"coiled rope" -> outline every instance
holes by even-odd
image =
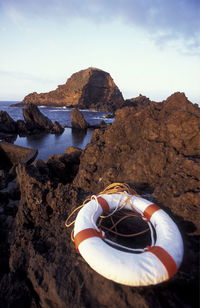
[[[80,205],[73,210],[68,217],[65,223],[65,226],[68,227],[72,226],[75,222],[75,218],[71,223],[70,220],[74,214],[78,211],[87,203],[92,200],[96,200],[96,210],[99,206],[97,198],[103,195],[108,194],[121,194],[125,197],[123,202],[117,204],[114,210],[110,213],[106,215],[101,215],[99,220],[98,227],[94,221],[95,211],[91,220],[94,227],[98,232],[101,229],[107,231],[119,236],[128,238],[133,237],[144,234],[150,230],[151,236],[152,246],[154,241],[153,232],[151,225],[147,221],[149,228],[139,232],[131,234],[124,234],[117,231],[117,225],[121,222],[127,218],[134,217],[142,218],[142,214],[136,213],[133,207],[132,208],[134,213],[125,213],[123,217],[118,220],[119,221],[114,222],[112,217],[114,213],[123,209],[128,201],[129,203],[132,195],[139,196],[134,189],[130,188],[129,184],[119,183],[113,183],[105,188],[103,191],[96,195],[93,195],[85,199],[85,201]],[[110,216],[112,224],[113,225],[109,228],[102,225],[102,221]],[[110,240],[106,239],[109,244],[109,242],[118,247],[125,248],[125,247],[119,244],[111,242]],[[142,251],[145,249],[137,249],[127,248],[131,251]],[[71,231],[71,238],[74,242],[74,230]]]

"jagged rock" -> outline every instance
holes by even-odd
[[[59,184],[56,189],[53,184],[39,177],[38,171],[33,168],[26,168],[23,166],[19,166],[17,171],[20,188],[22,192],[22,197],[19,210],[16,219],[16,240],[13,236],[12,242],[10,262],[11,269],[13,273],[26,272],[30,282],[28,286],[32,285],[41,307],[78,307],[76,302],[79,302],[80,292],[79,286],[81,279],[78,268],[73,267],[73,263],[74,253],[70,246],[70,236],[64,224],[71,202],[77,203],[77,190],[69,185]],[[20,233],[22,235],[23,241],[19,238]],[[19,245],[19,249],[15,249]],[[27,200],[23,199],[27,197]]]
[[[16,123],[9,115],[6,111],[0,111],[0,132],[7,133],[17,133],[17,128]]]
[[[39,159],[40,160],[36,160],[34,163],[35,167],[36,167],[43,178],[49,179],[49,169],[47,165],[43,160]]]
[[[11,143],[14,143],[17,138],[17,133],[8,133],[10,134],[6,133],[1,133],[0,131],[0,142],[3,141]]]
[[[2,146],[0,146],[0,169],[5,170],[9,171],[8,170],[12,167],[12,164],[9,158],[6,154],[6,150],[5,152],[1,147]],[[1,143],[3,142],[0,142],[0,145],[2,144]]]
[[[51,133],[56,134],[62,134],[64,132],[64,128],[58,123],[60,122],[55,121],[53,125],[53,127],[51,131]]]
[[[62,184],[70,183],[72,182],[78,170],[79,165],[80,161],[80,158],[82,151],[81,149],[74,147],[68,147],[63,154],[53,155],[48,158],[45,162],[42,160],[38,160],[34,162],[34,165],[39,173],[41,178],[42,179],[47,181],[50,180],[56,183],[64,183]]]
[[[25,121],[21,120],[18,120],[16,121],[17,131],[20,136],[26,136],[28,133],[28,131]]]
[[[65,184],[67,183],[71,183],[73,180],[78,170],[78,168],[80,161],[80,156],[82,152],[82,150],[78,148],[72,147],[71,147],[67,149],[66,150],[64,154],[54,155],[48,158],[46,165],[48,167],[49,171],[49,177],[55,181],[57,180],[57,181]]]
[[[182,216],[186,219],[190,220],[191,218],[197,229],[200,229],[197,212],[198,211],[199,185],[198,183],[200,171],[199,164],[199,146],[200,142],[199,138],[200,114],[199,108],[188,101],[184,94],[180,93],[176,93],[162,103],[155,104],[136,112],[134,108],[126,107],[116,112],[116,120],[111,127],[103,131],[96,131],[91,142],[83,153],[78,173],[75,179],[74,184],[83,189],[94,193],[99,191],[107,185],[113,182],[124,182],[129,183],[136,187],[139,192],[146,192],[154,193],[155,197],[166,205],[173,209],[175,214]]]
[[[0,170],[0,190],[6,187],[7,183],[7,176],[4,170]]]
[[[110,119],[110,118],[114,118],[114,114],[110,113],[106,115],[105,114],[105,118]]]
[[[36,157],[38,153],[38,151],[37,150],[19,146],[4,142],[0,142],[0,160],[2,165],[1,168],[7,168],[7,167],[11,168],[11,167],[16,165],[19,163],[29,164],[29,163],[33,162]]]
[[[74,108],[71,113],[71,122],[72,128],[79,129],[83,129],[83,130],[87,129],[89,125],[85,119],[82,113],[76,108]]]
[[[34,166],[18,165],[17,170],[17,178],[21,193],[21,199],[19,209],[15,218],[14,231],[10,234],[8,252],[4,259],[6,270],[12,272],[12,279],[5,275],[0,284],[3,298],[1,304],[4,308],[5,298],[14,307],[18,302],[23,306],[23,299],[27,300],[27,308],[32,302],[43,308],[78,307],[82,308],[95,307],[99,308],[106,307],[134,308],[145,307],[196,307],[198,303],[199,286],[199,261],[198,236],[200,228],[198,214],[199,205],[197,201],[199,186],[199,159],[197,134],[199,134],[199,108],[191,104],[183,94],[176,93],[163,103],[153,104],[137,110],[133,107],[125,107],[117,112],[116,121],[107,129],[95,131],[92,141],[83,152],[73,148],[67,149],[65,153],[51,158],[46,162],[36,162]],[[71,240],[70,230],[65,227],[65,221],[67,217],[76,206],[82,204],[87,194],[93,194],[100,191],[108,184],[119,181],[128,183],[136,188],[140,194],[151,194],[151,199],[165,209],[175,220],[183,235],[185,254],[182,266],[176,275],[167,282],[154,286],[136,288],[123,286],[104,278],[91,269],[77,253]],[[57,162],[58,168],[65,166],[66,172],[55,174]],[[51,170],[55,159],[55,171]],[[66,170],[69,166],[73,172]],[[6,284],[11,284],[10,289]],[[68,178],[69,173],[73,175]]]
[[[53,124],[51,120],[47,117],[42,114],[36,105],[32,104],[27,104],[23,109],[23,113],[24,119],[29,130],[39,129],[40,130],[51,131],[53,127]]]
[[[14,307],[29,307],[34,308],[38,307],[38,302],[37,298],[33,300],[33,293],[35,292],[28,287],[29,281],[26,277],[23,281],[23,279],[21,273],[7,273],[9,274],[5,274],[0,282],[0,287],[1,291],[0,296],[0,306],[5,308]]]
[[[123,106],[121,107],[133,107],[137,110],[144,108],[150,104],[151,103],[150,99],[145,96],[140,94],[139,96],[134,98],[128,99],[126,99]]]
[[[71,107],[75,106],[80,108],[92,108],[97,110],[106,111],[113,111],[120,107],[124,103],[123,97],[117,86],[115,84],[109,73],[108,73],[96,68],[87,68],[89,69],[82,70],[72,75],[67,81],[65,85],[59,85],[57,89],[53,91],[47,93],[43,93],[39,94],[35,92],[30,94],[26,96],[22,102],[22,104],[34,103],[36,105],[61,106],[66,106]]]
[[[155,104],[136,112],[135,108],[127,107],[121,109],[116,112],[116,121],[107,129],[103,131],[95,131],[92,141],[87,147],[83,154],[80,166],[80,170],[75,181],[75,184],[85,189],[96,192],[100,190],[108,184],[114,181],[130,182],[134,184],[147,183],[149,187],[158,185],[172,163],[176,163],[176,161],[182,157],[186,160],[192,157],[199,155],[199,109],[191,103],[183,96],[182,103],[177,106],[176,101],[182,94],[176,93],[169,99],[162,103]],[[170,103],[174,99],[174,103]]]

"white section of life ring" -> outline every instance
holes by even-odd
[[[170,217],[162,209],[157,207],[149,219],[155,230],[157,237],[156,244],[140,253],[125,252],[116,249],[107,244],[105,240],[98,236],[92,236],[81,241],[78,246],[78,250],[87,263],[97,272],[106,278],[114,281],[118,283],[130,286],[143,286],[157,284],[169,279],[173,275],[180,266],[183,256],[183,242],[179,231],[176,225]],[[74,233],[75,242],[78,235],[88,229],[94,229],[94,232],[99,232],[95,222],[103,212],[102,208],[97,199],[94,199],[85,204],[83,208],[79,212],[75,220]],[[125,209],[134,210],[143,215],[152,202],[137,196],[132,196],[126,193],[122,194],[107,194],[99,196],[107,201],[111,212],[117,208],[119,208],[128,195],[129,200],[124,207]],[[171,263],[168,270],[166,263]],[[157,249],[161,256],[156,254]],[[173,267],[170,271],[170,266]]]

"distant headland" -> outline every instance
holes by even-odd
[[[23,101],[20,103],[13,106],[25,105],[29,103],[32,103],[39,106],[41,105],[50,106],[57,106],[76,107],[84,109],[94,109],[98,111],[110,111],[112,112],[119,108],[123,105],[124,101],[122,94],[119,89],[114,82],[110,74],[102,70],[95,68],[91,67],[75,73],[68,79],[66,83],[57,87],[58,88],[47,93],[41,93],[39,94],[36,92],[31,93],[24,97]]]

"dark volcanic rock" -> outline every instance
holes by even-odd
[[[55,121],[53,125],[53,127],[51,131],[52,133],[57,134],[62,134],[64,132],[64,128],[58,123],[60,122]]]
[[[65,152],[64,154],[56,155],[54,155],[48,158],[46,162],[46,166],[48,167],[49,171],[49,176],[51,180],[59,182],[64,184],[72,182],[78,170],[79,165],[80,161],[80,156],[82,152],[82,150],[78,148],[74,147],[69,147]]]
[[[72,128],[79,129],[87,129],[89,125],[88,124],[83,115],[77,108],[74,108],[71,113],[71,122]]]
[[[6,187],[7,183],[7,177],[5,171],[0,169],[0,190]]]
[[[16,127],[17,129],[16,123],[9,115],[6,111],[0,111],[0,132],[7,133],[16,133]]]
[[[64,154],[51,157],[45,162],[37,161],[34,166],[28,166],[18,165],[17,170],[17,178],[21,193],[21,201],[15,220],[14,232],[10,233],[9,244],[5,260],[6,270],[11,272],[4,275],[0,282],[1,293],[0,298],[0,306],[15,307],[17,302],[27,307],[58,308],[118,307],[122,308],[159,307],[198,307],[198,297],[199,265],[198,258],[199,248],[198,244],[200,228],[198,214],[199,205],[197,200],[199,189],[199,143],[198,139],[199,129],[199,109],[190,103],[182,93],[176,93],[164,102],[156,104],[150,104],[144,108],[137,110],[133,107],[125,107],[117,112],[116,120],[108,129],[96,131],[91,142],[83,152],[73,148],[68,149]],[[175,220],[183,234],[185,250],[185,254],[182,266],[176,275],[170,280],[160,285],[136,288],[119,285],[102,277],[90,268],[82,258],[76,254],[71,238],[70,230],[65,227],[65,221],[69,213],[85,199],[86,193],[93,194],[99,192],[108,184],[119,181],[128,183],[136,188],[139,193],[146,195],[151,194],[151,198],[167,211]]]
[[[174,284],[178,286],[187,284],[190,290],[186,297],[179,290],[177,294],[169,294],[174,300],[183,301],[181,306],[194,305],[194,301],[198,302],[198,275],[199,269],[197,248],[199,244],[200,220],[199,221],[200,179],[200,111],[197,105],[191,104],[183,93],[175,93],[162,103],[152,104],[138,111],[131,107],[126,107],[116,112],[116,120],[111,127],[103,131],[96,131],[91,142],[87,147],[82,156],[79,171],[74,181],[75,185],[91,193],[96,193],[100,191],[107,185],[114,182],[125,182],[136,188],[139,193],[146,194],[153,194],[154,201],[165,207],[167,211],[176,216],[177,223],[184,233],[185,245],[185,258],[178,279]],[[182,279],[178,280],[182,274]],[[187,278],[183,279],[184,274]]]
[[[135,108],[127,107],[121,109],[116,112],[116,121],[107,129],[103,131],[96,131],[91,142],[87,147],[82,157],[79,172],[74,183],[80,187],[90,191],[97,192],[110,183],[117,181],[131,183],[144,189],[143,183],[147,183],[147,186],[151,192],[158,186],[166,174],[168,179],[173,175],[172,164],[178,166],[178,161],[192,161],[196,167],[197,163],[195,160],[199,154],[199,109],[187,100],[182,93],[177,93],[164,102],[155,104],[140,110],[138,113]],[[191,179],[194,186],[190,186],[193,191],[197,184],[193,175]],[[182,97],[182,104],[177,105],[176,100]],[[188,173],[185,169],[185,181],[187,182]],[[182,177],[179,173],[178,177],[180,181]],[[183,192],[186,187],[181,186]]]
[[[2,164],[6,167],[7,165],[14,166],[18,164],[18,163],[22,163],[26,164],[33,162],[36,157],[38,153],[38,151],[37,150],[19,146],[4,142],[0,142],[0,159]]]
[[[0,111],[0,138],[6,141],[15,138],[15,140],[18,133],[21,136],[25,136],[43,131],[49,132],[55,134],[59,134],[63,133],[64,129],[56,120],[54,123],[40,111],[36,105],[30,103],[26,105],[23,109],[23,115],[25,121],[21,120],[17,120],[16,122],[11,118],[7,112]]]
[[[42,114],[36,105],[32,104],[27,104],[23,109],[23,114],[26,124],[29,130],[36,130],[34,129],[42,130],[51,131],[53,127],[53,124],[51,120]]]
[[[147,99],[147,97],[140,94],[139,96],[134,98],[128,99],[125,100],[123,107],[133,107],[137,110],[147,107],[150,103],[152,103],[148,97]]]
[[[20,208],[16,218],[16,238],[13,238],[13,243],[11,249],[10,265],[12,272],[25,273],[30,282],[27,286],[30,294],[30,285],[33,288],[39,300],[41,307],[80,307],[76,304],[80,302],[80,296],[81,290],[79,286],[82,282],[80,270],[73,263],[75,252],[71,249],[70,236],[64,224],[72,202],[77,205],[77,191],[69,185],[59,184],[56,189],[53,184],[42,177],[34,167],[24,168],[22,165],[17,171],[21,191],[23,196],[21,200]],[[23,284],[26,281],[22,280]]]
[[[21,120],[17,120],[16,122],[17,128],[17,133],[21,136],[26,136],[28,133],[27,125],[26,125],[25,121]]]
[[[70,107],[75,106],[83,108],[92,108],[97,110],[106,111],[113,111],[120,107],[124,103],[123,97],[117,86],[115,84],[109,73],[108,73],[96,68],[87,68],[89,69],[82,70],[74,74],[67,80],[66,84],[58,86],[56,90],[45,93],[39,94],[35,92],[30,94],[26,96],[22,102],[22,104],[34,103],[36,105],[61,106],[68,106]]]

